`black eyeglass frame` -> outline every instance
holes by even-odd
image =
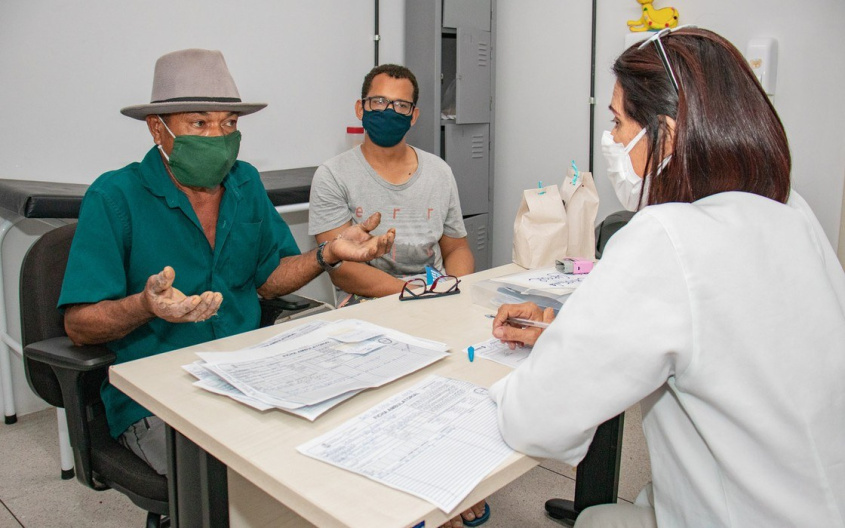
[[[416,104],[410,101],[398,99],[396,100],[391,100],[383,96],[369,96],[361,99],[363,108],[366,110],[366,102],[370,103],[370,111],[382,112],[392,107],[397,114],[405,116],[409,116],[413,114]],[[386,101],[386,105],[384,109],[380,110],[373,110],[372,105],[372,99],[382,99]],[[411,105],[409,112],[406,114],[397,111],[395,104],[397,102],[406,103]]]
[[[419,278],[411,279],[405,282],[399,296],[399,301],[404,301],[424,299],[454,295],[460,293],[459,285],[460,281],[458,277],[450,275],[442,275],[434,280],[430,286],[426,284],[425,279]],[[442,279],[452,279],[455,281],[454,285],[444,292],[438,292],[434,291],[438,283]],[[419,294],[412,293],[408,288],[408,284],[415,284],[423,287],[423,292]]]
[[[653,43],[660,59],[664,67],[677,94],[680,94],[678,81],[669,62],[665,49],[661,41],[661,37],[667,36],[676,31],[683,29],[689,29],[698,27],[694,25],[683,25],[672,28],[666,28],[659,31],[639,45],[638,50],[645,48],[649,43]]]

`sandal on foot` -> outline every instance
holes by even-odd
[[[483,524],[489,520],[490,516],[490,509],[489,504],[485,503],[485,507],[483,515],[471,521],[462,518],[464,526],[472,528],[479,526]]]

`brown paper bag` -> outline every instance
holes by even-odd
[[[599,199],[593,178],[590,172],[580,171],[576,179],[575,170],[570,167],[561,187],[561,195],[565,206],[568,237],[567,242],[567,256],[594,259],[595,255],[595,223],[599,203]]]
[[[538,189],[529,189],[524,191],[522,201],[515,218],[513,242],[513,262],[523,267],[531,269],[554,266],[555,260],[567,256],[567,217],[557,185]]]

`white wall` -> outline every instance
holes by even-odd
[[[590,1],[564,2],[549,0],[498,0],[498,25],[496,91],[495,216],[493,234],[493,263],[502,264],[511,260],[512,222],[524,188],[535,187],[538,181],[559,181],[570,159],[586,167],[588,125],[586,103],[589,89]],[[693,23],[724,35],[744,53],[748,40],[755,37],[775,37],[779,42],[778,85],[774,101],[789,136],[793,165],[793,184],[813,208],[834,248],[838,245],[845,181],[845,107],[841,95],[845,80],[845,35],[840,28],[845,24],[845,3],[840,0],[812,0],[799,5],[786,0],[673,0],[669,3],[657,1],[656,8],[671,4],[680,10],[681,23]],[[613,61],[624,49],[627,20],[639,18],[640,6],[633,0],[599,0],[598,5],[596,115],[594,174],[601,199],[598,219],[621,208],[605,175],[606,165],[600,151],[601,131],[610,128],[608,106],[614,81],[610,69]],[[550,105],[537,105],[542,100],[555,102]]]
[[[555,0],[497,0],[497,32],[494,52],[496,73],[494,176],[493,266],[511,262],[513,223],[524,189],[536,187],[539,182],[560,184],[572,159],[583,171],[588,168],[591,1],[585,0],[576,2]]]
[[[46,0],[15,1],[1,0],[0,5],[0,94],[7,126],[0,127],[0,178],[89,183],[102,173],[139,159],[153,143],[144,123],[120,115],[120,107],[149,102],[155,59],[170,51],[191,47],[222,50],[244,100],[270,103],[266,109],[239,122],[244,135],[240,157],[265,170],[317,165],[346,147],[345,127],[356,123],[353,106],[365,74],[373,65],[374,0],[255,0],[237,3],[226,0],[194,0],[177,2],[160,0],[57,2]],[[381,1],[381,60],[400,60],[404,55],[403,4],[401,0]]]

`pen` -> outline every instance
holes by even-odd
[[[505,322],[514,326],[518,325],[530,327],[535,327],[543,329],[548,328],[549,323],[527,319],[511,317],[512,318],[507,318]],[[495,318],[495,315],[487,314],[486,317],[491,318]]]
[[[468,358],[470,362],[473,362],[474,360],[474,348],[473,346],[469,346],[467,350],[468,354]]]

